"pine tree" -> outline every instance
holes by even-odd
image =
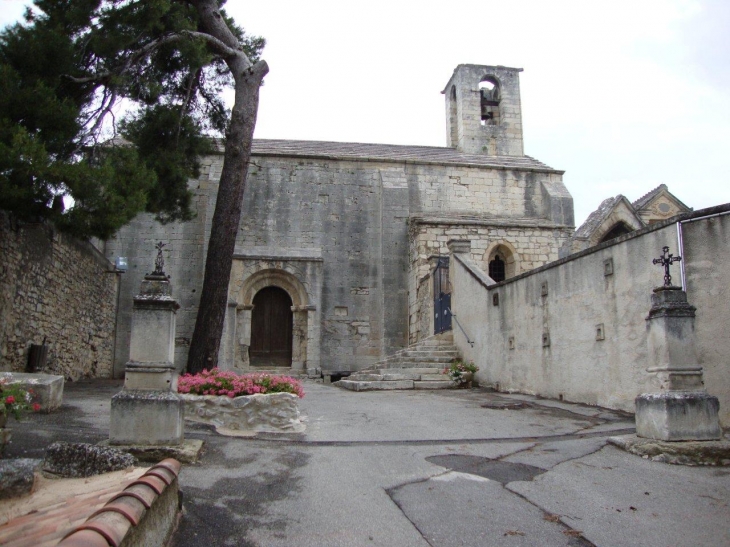
[[[26,21],[0,31],[0,206],[22,219],[50,219],[61,229],[82,237],[96,236],[106,240],[141,211],[154,213],[161,222],[192,219],[187,179],[198,175],[199,157],[210,151],[212,135],[225,136],[224,162],[213,219],[198,317],[190,349],[188,369],[194,372],[215,366],[222,332],[231,263],[240,217],[261,83],[269,68],[259,57],[265,43],[262,38],[249,36],[222,10],[223,0],[35,0],[35,8],[26,12]],[[219,94],[225,86],[233,86],[236,102],[228,113]],[[66,212],[61,204],[63,197],[73,198],[73,206]]]

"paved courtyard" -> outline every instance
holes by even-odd
[[[379,392],[354,393],[308,381],[301,407],[308,426],[303,434],[285,436],[223,437],[205,426],[187,424],[186,436],[206,441],[200,464],[183,467],[180,478],[184,496],[184,513],[173,546],[391,546],[395,547],[508,546],[645,546],[730,545],[730,469],[674,466],[633,456],[607,444],[607,437],[633,432],[633,417],[601,409],[518,395],[497,394],[482,390]],[[31,416],[28,427],[17,427],[6,457],[42,457],[44,448],[54,440],[97,442],[108,436],[110,396],[120,389],[120,382],[98,381],[67,384],[64,408],[59,414]]]

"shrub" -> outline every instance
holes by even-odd
[[[12,383],[8,377],[0,378],[0,414],[5,415],[12,415],[18,420],[25,411],[39,411],[41,406],[37,403],[32,403],[33,392],[23,389],[18,383]]]
[[[186,374],[181,376],[178,381],[178,393],[201,395],[213,395],[233,397],[256,394],[291,393],[304,398],[304,392],[301,382],[291,377],[280,375],[271,375],[264,373],[257,373],[241,375],[231,371],[222,371],[215,368],[211,370],[205,370],[197,374]]]
[[[465,373],[475,373],[480,369],[471,361],[467,363],[460,359],[455,359],[450,366],[445,369],[442,373],[449,375],[452,381],[459,382],[465,381]]]

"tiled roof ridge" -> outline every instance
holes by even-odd
[[[392,161],[461,164],[482,166],[486,167],[527,169],[563,173],[527,155],[517,156],[496,156],[460,153],[455,148],[419,145],[387,144],[330,141],[277,139],[253,139],[252,155],[289,155],[331,158],[359,158]]]
[[[662,190],[669,190],[666,184],[663,183],[658,186],[636,200],[637,201],[632,202],[632,206],[636,209],[640,209],[642,207]]]
[[[112,498],[82,524],[75,528],[58,543],[58,547],[118,547],[132,528],[137,526],[160,495],[177,479],[181,466],[180,462],[172,458],[168,458],[153,466],[142,476],[130,484],[121,492]]]

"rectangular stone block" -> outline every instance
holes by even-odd
[[[722,434],[718,418],[719,403],[717,398],[702,391],[690,392],[677,391],[660,393],[642,394],[635,399],[636,412],[635,416],[637,436],[646,438],[669,441],[713,440],[721,438]]]
[[[180,445],[184,440],[184,402],[176,393],[161,391],[132,391],[124,390],[112,397],[111,406],[110,437],[109,441],[110,445]]]
[[[61,407],[63,398],[64,376],[38,373],[15,373],[4,373],[2,377],[9,378],[9,383],[16,384],[22,388],[32,393],[32,402],[40,405],[40,411],[45,412],[49,412],[57,410]]]
[[[414,382],[410,380],[394,381],[366,382],[361,382],[345,380],[341,380],[337,385],[346,389],[354,391],[388,390],[397,390],[414,389]]]

